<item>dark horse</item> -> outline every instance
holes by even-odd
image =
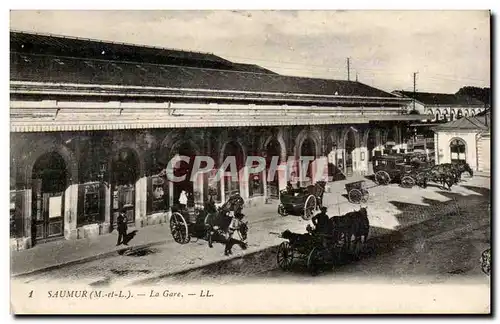
[[[218,242],[226,245],[226,254],[230,254],[233,245],[238,244],[242,249],[246,249],[247,245],[244,241],[247,239],[248,231],[248,223],[243,221],[244,215],[242,212],[243,200],[238,194],[230,197],[227,202],[218,209],[216,208],[213,202],[208,202],[205,208],[208,215],[205,220],[205,226],[207,229],[207,238],[209,247],[213,248],[213,242]],[[232,236],[236,231],[239,235],[239,239]],[[235,215],[233,217],[229,216],[231,212]]]
[[[370,226],[366,207],[362,207],[360,210],[347,213],[342,216],[338,216],[330,218],[331,224],[333,230],[334,240],[338,242],[343,240],[343,246],[345,251],[351,251],[351,243],[354,242],[357,246],[361,243],[365,243],[368,237]],[[355,257],[359,256],[359,249],[353,253]]]
[[[433,181],[439,183],[446,189],[450,190],[452,186],[457,184],[460,182],[462,174],[466,171],[472,178],[473,174],[473,171],[469,164],[465,162],[460,162],[458,163],[445,163],[436,165],[426,172],[424,174],[420,182],[424,188],[426,187],[428,181]]]
[[[456,182],[458,183],[461,179],[463,173],[467,172],[470,176],[471,177],[473,177],[473,171],[469,164],[464,161],[461,161],[457,163],[443,164],[443,165],[447,166],[456,176]]]
[[[450,190],[453,185],[458,183],[457,177],[456,173],[453,168],[444,164],[439,164],[441,165],[436,165],[430,169],[426,171],[422,172],[417,175],[417,183],[424,188],[428,187],[427,186],[428,182],[433,182],[438,183],[444,188]]]

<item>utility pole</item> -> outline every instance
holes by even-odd
[[[356,82],[358,82],[358,73],[356,71]]]
[[[350,81],[350,58],[347,58],[347,71],[348,81]]]
[[[416,77],[418,73],[419,72],[414,72],[413,75],[413,111],[415,111],[415,104],[416,88]]]

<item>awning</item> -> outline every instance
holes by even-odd
[[[394,121],[411,120],[412,115],[353,116],[277,116],[258,116],[237,116],[233,117],[229,116],[187,116],[158,118],[156,119],[138,117],[134,118],[104,117],[100,119],[59,119],[11,118],[10,129],[11,132],[37,132],[70,131],[111,130],[136,129],[171,128],[194,128],[217,127],[246,127],[269,126],[325,125],[334,124],[367,124],[371,121],[376,120]]]

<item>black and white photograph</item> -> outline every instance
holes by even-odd
[[[10,249],[10,301],[12,314],[310,314],[491,314],[491,205],[492,11],[485,10],[324,10],[11,10],[9,15]]]

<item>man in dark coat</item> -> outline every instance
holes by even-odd
[[[123,241],[127,234],[127,227],[126,216],[123,210],[122,210],[117,218],[117,223],[118,237],[117,246],[121,244],[122,244]],[[123,243],[124,245],[128,245],[127,243]]]
[[[330,223],[328,215],[326,214],[327,210],[327,208],[325,207],[321,207],[321,212],[313,217],[311,220],[315,227],[315,231],[318,233],[327,234],[329,234],[330,228],[329,223]]]

